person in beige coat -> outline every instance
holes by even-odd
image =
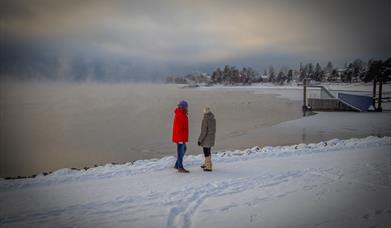
[[[212,171],[211,150],[211,146],[212,148],[215,144],[216,122],[216,121],[213,113],[211,112],[209,107],[205,107],[204,110],[204,115],[201,126],[201,131],[200,135],[198,139],[198,145],[203,147],[203,150],[205,158],[204,164],[200,167],[205,171]]]

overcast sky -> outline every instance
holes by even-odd
[[[120,1],[38,1],[3,0],[0,4],[0,39],[2,51],[2,60],[17,53],[35,56],[50,53],[54,56],[61,57],[80,55],[90,58],[100,56],[148,65],[165,67],[170,66],[180,67],[192,65],[194,70],[199,66],[208,66],[212,67],[227,63],[242,66],[248,65],[260,69],[269,65],[282,65],[295,66],[301,62],[324,62],[331,60],[337,65],[359,58],[366,59],[391,57],[391,1],[383,0],[354,1],[278,0],[262,1],[199,0],[189,1],[185,0],[171,1],[160,0]]]

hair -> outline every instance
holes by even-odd
[[[209,113],[210,112],[210,108],[208,107],[204,107],[203,112],[205,113]]]

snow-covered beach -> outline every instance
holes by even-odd
[[[368,137],[363,139],[331,140],[314,144],[302,144],[279,147],[256,147],[242,151],[229,151],[212,155],[216,169],[211,173],[202,172],[199,166],[203,157],[190,155],[185,158],[185,164],[192,173],[185,175],[179,174],[172,168],[175,158],[171,156],[156,160],[148,160],[114,166],[108,165],[83,171],[67,169],[59,170],[49,175],[25,180],[0,181],[0,193],[1,211],[0,222],[2,227],[204,227],[213,227],[217,226],[234,227],[389,227],[391,215],[390,185],[391,157],[391,137]]]

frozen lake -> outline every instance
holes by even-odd
[[[10,84],[2,83],[0,90],[0,103],[1,155],[0,176],[30,175],[46,171],[50,171],[65,167],[81,167],[112,162],[123,162],[141,159],[157,158],[175,154],[175,147],[171,142],[171,131],[173,112],[178,101],[184,99],[189,101],[190,140],[187,154],[201,154],[201,148],[196,145],[202,118],[202,110],[205,105],[210,106],[216,116],[217,122],[216,150],[233,149],[241,149],[257,145],[283,144],[285,139],[279,139],[277,135],[266,137],[268,141],[252,138],[250,132],[301,116],[301,102],[282,99],[270,94],[257,94],[249,90],[211,89],[182,89],[175,85],[139,84],[101,84],[91,83],[77,84],[55,83],[32,83]],[[276,138],[271,142],[270,138]]]
[[[317,142],[335,138],[344,139],[355,137],[365,137],[369,135],[382,136],[391,136],[391,114],[389,104],[385,104],[386,111],[381,113],[334,112],[323,113],[291,122],[290,120],[301,118],[302,88],[293,86],[281,87],[257,85],[250,87],[209,87],[190,89],[182,89],[176,85],[146,84],[106,84],[88,83],[78,84],[56,83],[1,83],[0,88],[0,177],[35,174],[55,170],[66,167],[89,167],[114,162],[118,163],[143,159],[160,158],[167,155],[176,155],[176,148],[171,142],[171,130],[174,110],[179,100],[184,99],[189,100],[189,126],[190,134],[187,154],[200,154],[202,149],[195,144],[200,131],[203,106],[210,106],[217,118],[217,131],[215,151],[243,149],[255,146],[267,146]],[[332,85],[342,91],[358,90],[366,93],[371,90],[371,85],[347,86]],[[319,96],[319,90],[309,90],[309,97]],[[385,91],[391,90],[386,86]]]

